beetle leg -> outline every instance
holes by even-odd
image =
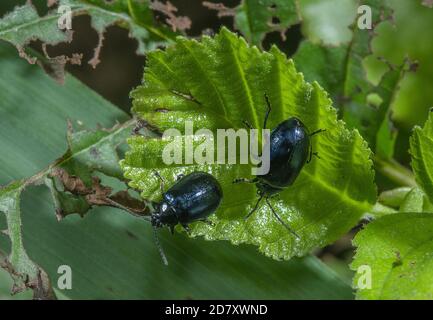
[[[133,129],[132,130],[132,134],[135,135],[141,135],[139,131],[147,126],[147,122],[141,119],[138,119]]]
[[[311,137],[315,135],[326,131],[326,129],[319,129],[315,131],[310,134],[310,138]]]
[[[279,216],[273,208],[270,203],[268,199],[269,198],[265,198],[265,200],[267,204],[271,210],[273,214],[282,225],[291,233],[298,239],[300,239],[300,236],[285,223]]]
[[[268,118],[271,111],[271,106],[268,95],[265,93],[264,95],[266,103],[268,108],[266,113],[265,116],[264,122],[263,129],[266,129],[267,123]]]
[[[257,178],[252,179],[244,178],[236,178],[238,179],[234,179],[232,183],[234,184],[243,183],[255,183],[257,182]]]
[[[263,198],[264,196],[265,195],[261,195],[255,205],[252,211],[250,211],[246,217],[243,219],[246,220],[258,209],[259,204]]]
[[[251,130],[252,129],[253,129],[252,125],[246,120],[241,121],[243,122],[243,123],[247,128]]]
[[[165,186],[164,188],[164,186],[165,182],[161,175],[155,170],[154,171],[155,176],[159,178],[160,180],[160,188],[162,193],[164,193]]]
[[[190,234],[191,234],[191,230],[187,224],[182,224],[182,226],[187,233]]]
[[[146,120],[138,119],[133,129],[132,130],[132,135],[145,136],[140,131],[145,128],[158,135],[158,136],[162,136],[162,133],[154,126],[148,123]]]
[[[308,164],[310,163],[312,159],[313,153],[312,145],[310,145],[309,158],[307,161],[307,165]]]
[[[175,226],[174,225],[170,225],[172,226],[169,226],[170,231],[173,236],[174,234]]]
[[[207,219],[199,220],[211,226],[214,226],[215,224],[213,222],[206,218]]]

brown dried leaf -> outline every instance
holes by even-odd
[[[157,0],[155,0],[150,2],[150,8],[155,11],[162,13],[167,16],[166,23],[171,26],[172,29],[175,33],[177,30],[184,31],[190,29],[192,22],[188,17],[184,16],[177,17],[175,13],[179,10],[168,0],[165,4]]]
[[[231,16],[235,16],[236,14],[236,9],[227,7],[222,3],[216,3],[205,1],[201,4],[205,7],[212,10],[216,10],[217,11],[217,15],[219,18],[224,17]]]
[[[103,46],[103,42],[105,38],[103,33],[98,33],[98,43],[94,50],[94,54],[93,56],[88,62],[92,67],[94,70],[97,66],[101,61],[99,58],[101,50]]]
[[[66,64],[77,65],[81,65],[82,57],[83,59],[83,54],[79,53],[73,53],[71,57],[63,55],[56,56],[54,57],[50,57],[47,51],[46,44],[42,44],[42,49],[46,59],[39,59],[37,62],[44,70],[46,73],[56,80],[59,84],[63,85],[65,78],[65,68]]]
[[[120,191],[112,195],[112,188],[102,185],[100,179],[94,175],[92,178],[92,184],[91,188],[86,187],[85,183],[78,177],[70,175],[67,171],[61,168],[54,168],[49,176],[53,177],[57,177],[62,184],[65,191],[70,193],[79,197],[84,197],[89,206],[89,208],[93,206],[107,206],[121,209],[135,215],[143,216],[149,214],[146,204],[142,201],[132,197],[126,190]],[[66,213],[58,207],[57,214],[58,218],[62,219],[67,215],[72,213]]]

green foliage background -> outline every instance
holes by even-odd
[[[162,146],[159,139],[132,138],[116,152],[115,146],[129,135],[131,123],[127,122],[116,131],[85,131],[98,125],[109,127],[129,120],[129,102],[122,105],[123,111],[104,98],[115,100],[105,85],[98,85],[84,67],[67,67],[79,80],[67,73],[64,86],[59,86],[38,66],[19,58],[15,46],[26,47],[28,38],[36,37],[53,44],[66,38],[53,25],[43,22],[40,29],[27,28],[17,36],[16,29],[43,13],[56,20],[56,13],[47,12],[44,0],[36,0],[36,11],[0,22],[0,151],[0,186],[21,178],[17,189],[20,206],[3,189],[0,195],[0,209],[10,216],[0,215],[0,231],[9,227],[9,234],[0,234],[0,258],[11,251],[13,267],[34,279],[39,271],[48,273],[59,299],[90,298],[205,298],[352,299],[359,280],[358,267],[367,264],[372,267],[375,281],[372,289],[358,289],[355,297],[363,299],[431,299],[431,235],[433,156],[431,143],[433,123],[428,111],[433,104],[433,92],[428,88],[433,76],[432,45],[429,33],[433,26],[433,11],[420,1],[368,0],[242,1],[225,3],[233,18],[218,20],[211,26],[217,31],[222,26],[239,31],[251,45],[267,48],[275,43],[268,53],[260,53],[225,29],[215,38],[208,38],[201,44],[184,38],[174,40],[182,31],[171,31],[162,18],[132,0],[118,0],[111,6],[102,1],[63,0],[92,18],[88,28],[109,36],[115,30],[127,30],[136,41],[129,51],[147,54],[145,83],[132,92],[134,113],[161,128],[181,126],[183,120],[192,118],[206,127],[240,127],[245,114],[253,125],[261,124],[262,91],[268,92],[281,114],[298,116],[309,125],[332,128],[314,142],[324,158],[305,169],[291,190],[277,205],[297,230],[308,222],[311,228],[302,230],[302,242],[293,245],[265,208],[247,223],[240,222],[255,200],[253,187],[245,192],[243,205],[237,205],[233,199],[214,218],[215,230],[197,223],[192,234],[211,240],[229,240],[237,246],[225,241],[207,241],[177,233],[174,237],[162,230],[162,241],[170,261],[168,269],[162,266],[147,223],[114,208],[94,208],[83,218],[68,213],[88,211],[85,198],[57,190],[49,181],[54,169],[63,168],[79,176],[90,187],[93,174],[118,191],[126,186],[115,179],[122,176],[116,161],[128,150],[122,166],[132,185],[142,191],[142,197],[159,197],[156,180],[149,177],[149,170],[154,169]],[[374,10],[375,34],[353,29],[358,4],[369,4]],[[75,286],[69,292],[56,289],[57,267],[62,264],[72,265]],[[174,0],[182,15],[190,15],[197,27],[189,32],[200,33],[206,23],[197,18],[206,10],[199,1],[187,9]],[[236,194],[229,181],[250,169],[232,166],[223,173],[207,166],[223,183],[229,194]],[[243,79],[232,77],[229,84],[243,84],[243,89],[233,93],[225,85],[232,61],[236,61]],[[210,92],[218,93],[229,111],[238,110],[239,114],[226,114],[224,119],[214,117],[218,107]],[[198,97],[207,112],[196,112],[196,106],[171,93],[171,89]],[[7,298],[12,281],[2,268],[0,274],[0,299]],[[349,243],[355,232],[350,230],[362,217],[375,220],[355,235],[352,249]],[[179,173],[197,169],[198,168],[159,168],[169,182]],[[361,136],[367,141],[372,152],[379,196],[376,203],[369,151]],[[24,50],[48,67],[53,61],[42,57],[37,46]],[[307,108],[292,97],[297,89],[302,97],[311,93],[313,98]],[[25,2],[8,0],[0,4],[2,14]],[[282,77],[288,83],[297,80],[297,85],[278,89],[274,80]],[[125,62],[101,58],[101,69]],[[319,206],[328,222],[311,219]],[[346,185],[340,184],[342,168],[351,176]],[[258,251],[275,258],[304,257],[281,262],[267,258]],[[290,27],[287,40],[271,40]],[[66,218],[58,222],[54,210],[63,208]],[[167,51],[149,51],[166,44],[175,45]],[[76,132],[67,134],[67,119],[71,120]],[[24,291],[13,298],[30,298],[30,291]],[[330,109],[325,89],[338,110]],[[122,86],[115,71],[108,78]],[[278,71],[266,71],[277,60]],[[248,223],[252,235],[241,234]],[[12,218],[11,212],[18,212],[21,222]],[[138,82],[141,77],[142,59],[134,68],[140,68]],[[15,276],[15,283],[23,285],[23,278]],[[162,105],[169,111],[162,113],[156,110]],[[214,90],[205,82],[215,80]],[[346,219],[332,219],[335,212]],[[205,67],[193,64],[196,57]],[[134,87],[126,84],[125,95]],[[295,67],[284,55],[294,58]],[[336,241],[332,247],[316,250]],[[83,60],[92,58],[91,49]],[[282,119],[271,119],[274,125]],[[236,101],[243,101],[239,110]],[[201,69],[201,73],[187,71]]]

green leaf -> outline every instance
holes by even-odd
[[[243,0],[240,5],[236,8],[235,23],[236,28],[239,29],[248,41],[253,44],[260,45],[262,42],[266,34],[273,31],[285,32],[287,28],[299,22],[298,10],[295,1],[275,0],[266,0],[262,1],[248,0]],[[274,19],[276,23],[272,23],[273,19]]]
[[[10,289],[13,285],[13,282],[10,275],[6,272],[6,270],[0,268],[0,300],[7,300],[11,299],[16,300],[27,300],[32,298],[32,296],[31,292],[27,291],[20,293],[17,294],[13,296],[10,295]]]
[[[382,192],[379,196],[378,201],[384,205],[389,206],[395,208],[399,208],[403,202],[407,195],[413,189],[409,187],[400,187],[395,189],[389,190]]]
[[[414,172],[417,184],[421,187],[428,197],[431,203],[433,203],[433,117],[431,111],[423,128],[416,126],[410,139],[410,151],[412,158],[411,164]]]
[[[45,43],[54,45],[60,42],[64,42],[70,39],[71,34],[60,30],[57,25],[57,19],[61,16],[56,14],[52,14],[45,17],[45,19],[39,16],[35,8],[30,4],[25,4],[27,5],[17,7],[11,12],[5,15],[0,21],[0,39],[10,42],[16,47],[22,56],[26,56],[24,49],[25,45],[29,43],[33,39],[38,39]]]
[[[418,188],[416,187],[411,189],[411,191],[407,194],[402,203],[399,209],[400,212],[423,212],[424,202],[424,193]]]
[[[302,23],[302,29],[305,36],[314,43],[321,43],[335,46],[349,41],[351,34],[350,26],[356,14],[356,0],[263,0],[259,1],[255,0],[242,0],[238,6],[234,8],[228,8],[223,4],[204,1],[203,5],[218,12],[218,17],[230,16],[234,16],[234,25],[235,29],[239,30],[249,43],[260,47],[266,35],[271,32],[280,32],[282,38],[285,42],[285,33],[287,29],[296,24]]]
[[[232,181],[236,178],[251,176],[251,165],[187,165],[167,166],[162,159],[163,148],[170,141],[165,139],[134,136],[129,139],[130,148],[121,164],[132,187],[142,190],[142,197],[155,199],[159,194],[159,182],[153,171],[157,169],[167,181],[167,185],[173,184],[178,174],[201,170],[213,174],[223,186],[224,198],[220,208],[212,218],[214,227],[197,222],[193,228],[193,235],[202,235],[209,240],[230,240],[233,244],[247,243],[257,245],[260,251],[269,256],[278,259],[304,255],[316,246],[323,246],[335,240],[355,225],[362,214],[370,210],[376,196],[369,150],[357,131],[348,131],[342,122],[337,120],[335,111],[325,91],[316,83],[306,83],[290,61],[275,47],[269,52],[261,52],[227,30],[223,29],[215,38],[204,37],[201,42],[178,38],[176,45],[164,52],[158,51],[149,54],[143,85],[132,92],[133,110],[136,114],[161,130],[175,128],[183,132],[186,119],[193,121],[195,129],[206,128],[215,133],[218,128],[243,128],[242,120],[246,120],[256,128],[261,128],[266,110],[263,94],[268,93],[272,106],[268,124],[271,129],[286,118],[293,116],[299,117],[311,131],[321,128],[328,130],[313,139],[313,149],[319,152],[321,158],[304,167],[296,182],[271,202],[285,221],[300,235],[301,239],[297,240],[276,220],[267,206],[262,206],[247,221],[243,219],[253,207],[257,199],[256,186],[243,184],[234,185]]]
[[[297,1],[275,0],[266,0],[262,1],[248,0],[242,0],[238,6],[234,8],[227,8],[224,4],[205,1],[203,3],[204,6],[218,11],[218,17],[230,16],[234,17],[234,27],[241,32],[247,41],[260,47],[267,33],[276,31],[281,33],[283,39],[286,39],[284,34],[289,27],[300,22],[300,18]]]
[[[100,129],[92,131],[82,129],[76,132],[72,129],[72,125],[68,125],[68,135],[67,133],[68,148],[67,152],[57,161],[56,165],[66,170],[69,174],[80,177],[88,187],[92,181],[91,179],[93,171],[101,172],[107,176],[116,178],[122,181],[123,175],[119,165],[119,159],[117,151],[117,147],[124,142],[129,135],[132,129],[133,121],[128,121],[124,123],[116,125],[110,129]]]
[[[354,240],[357,249],[355,257],[351,267],[356,272],[360,266],[367,266],[371,268],[371,288],[360,288],[357,292],[357,298],[364,299],[432,299],[433,285],[433,275],[432,271],[433,261],[433,243],[431,232],[433,225],[433,214],[427,213],[399,213],[380,218],[367,225],[364,230],[358,233]],[[363,280],[364,275],[360,268],[354,279],[354,286],[357,287],[359,282],[365,284]]]
[[[94,68],[99,62],[98,54],[102,45],[104,30],[110,26],[116,24],[129,29],[131,34],[138,42],[137,53],[142,54],[161,45],[166,45],[175,34],[165,26],[155,23],[148,1],[130,0],[118,0],[107,2],[103,0],[59,0],[59,6],[66,6],[71,9],[72,17],[86,14],[91,16],[91,25],[99,33],[99,43],[94,56],[89,62]],[[63,42],[70,42],[72,38],[72,31],[68,30],[65,32],[58,27],[58,21],[62,19],[63,12],[55,8],[51,10],[44,16],[39,16],[35,8],[30,2],[22,6],[18,6],[11,12],[0,19],[0,39],[10,42],[17,48],[21,56],[25,58],[31,63],[35,63],[38,59],[26,52],[25,48],[32,40],[39,40],[45,44],[53,45]],[[58,62],[56,58],[46,57],[50,63],[63,64],[68,61],[79,63],[80,55],[76,55],[71,58],[63,57]]]
[[[21,209],[23,241],[29,256],[49,274],[58,298],[92,299],[212,299],[267,299],[349,299],[353,297],[351,287],[344,282],[328,267],[312,256],[287,262],[274,261],[258,254],[252,246],[232,247],[229,243],[192,240],[178,234],[174,236],[161,230],[160,237],[169,260],[169,266],[164,268],[153,240],[152,229],[147,222],[111,208],[97,208],[83,219],[76,215],[71,215],[58,222],[54,214],[51,197],[47,189],[42,187],[30,187],[22,194]],[[3,155],[0,159],[0,183],[4,184],[11,180],[32,176],[58,157],[67,147],[65,136],[67,125],[66,119],[79,120],[87,127],[93,127],[98,123],[108,128],[115,122],[128,120],[127,115],[67,74],[66,86],[59,86],[35,66],[30,66],[16,57],[14,52],[1,44],[0,49],[0,69],[10,76],[0,79],[0,92],[7,92],[0,101],[0,149]],[[70,265],[73,273],[71,290],[61,290],[56,287],[59,265]],[[10,244],[6,237],[0,233],[0,251],[9,252]],[[0,227],[5,228],[4,215],[0,214]],[[245,270],[255,270],[246,274]]]
[[[92,25],[98,33],[102,34],[109,25],[117,24],[130,30],[130,35],[138,41],[137,53],[142,54],[159,46],[168,44],[177,35],[165,25],[158,23],[155,19],[151,9],[149,0],[116,0],[112,1],[98,0],[60,0],[60,4],[70,4],[73,10],[78,14],[87,13],[92,17]]]
[[[416,213],[421,212],[433,212],[433,207],[426,195],[419,187],[402,187],[385,191],[380,194],[377,202],[370,214],[372,217],[378,218],[384,215],[400,212],[412,212]]]
[[[23,239],[21,227],[20,198],[21,193],[25,185],[23,181],[17,181],[0,189],[0,212],[4,213],[6,217],[7,227],[7,234],[11,243],[11,248],[9,256],[4,259],[0,255],[0,265],[10,273],[14,280],[14,286],[11,292],[20,292],[31,287],[34,291],[34,299],[52,299],[56,297],[52,290],[50,282],[44,270],[40,269],[28,256],[23,244]]]

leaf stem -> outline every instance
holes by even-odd
[[[374,160],[375,166],[377,171],[381,173],[388,178],[398,185],[401,186],[415,187],[417,185],[412,171],[407,168],[396,161],[397,160],[391,159],[385,160],[375,156]]]

